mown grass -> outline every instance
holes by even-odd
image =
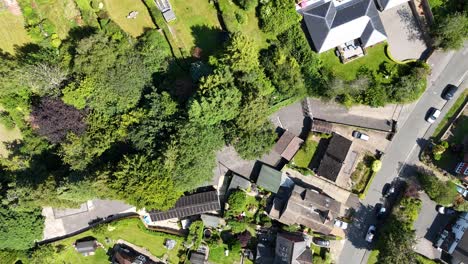
[[[240,246],[235,246],[229,251],[229,255],[225,257],[225,250],[229,250],[228,246],[224,244],[220,244],[214,245],[212,244],[208,247],[210,248],[210,252],[208,260],[210,263],[225,264],[239,263],[240,261]]]
[[[220,42],[221,38],[221,26],[218,20],[215,7],[206,0],[193,0],[189,1],[177,0],[172,0],[171,3],[176,16],[176,20],[169,22],[168,26],[172,28],[176,39],[186,51],[188,55],[194,47],[198,47],[202,49],[202,55],[210,55],[222,46]]]
[[[110,229],[105,230],[101,233],[94,233],[93,230],[88,231],[76,236],[52,244],[58,248],[61,248],[61,250],[56,258],[57,263],[72,263],[76,264],[87,263],[94,263],[98,264],[103,263],[108,263],[108,257],[106,254],[106,250],[112,248],[119,238],[138,246],[145,248],[155,256],[160,258],[167,254],[169,263],[179,263],[178,251],[183,248],[182,243],[184,238],[177,238],[157,232],[153,232],[146,230],[139,219],[125,219],[110,225],[114,228],[111,232]],[[98,242],[102,243],[105,249],[98,248],[95,255],[85,257],[75,251],[73,244],[77,239],[82,238],[92,236],[96,238]],[[164,246],[164,242],[169,237],[172,239],[176,239],[177,243],[174,249],[168,251]],[[106,243],[105,237],[110,238],[110,243]]]
[[[56,32],[61,39],[65,39],[68,35],[69,30],[73,27],[78,25],[77,20],[80,15],[80,13],[74,1],[72,0],[34,0],[30,2],[34,5],[41,17],[47,18],[51,23],[55,26]]]
[[[124,31],[128,33],[134,37],[138,37],[144,33],[145,29],[155,28],[148,11],[145,5],[141,1],[131,0],[104,0],[104,8],[108,13],[111,19],[121,27]],[[135,19],[126,19],[127,15],[133,11],[139,12]]]
[[[15,45],[19,46],[32,41],[27,32],[24,27],[24,19],[22,15],[18,16],[12,14],[7,10],[0,10],[0,49],[9,53],[13,54]]]
[[[312,135],[309,135],[308,137],[302,146],[299,150],[294,157],[292,161],[293,165],[303,168],[308,168],[311,161],[316,151],[318,146],[318,141],[314,140]]]
[[[453,117],[457,112],[458,110],[467,98],[468,94],[468,90],[465,89],[465,90],[462,95],[459,96],[459,97],[447,113],[440,122],[434,132],[433,137],[438,138],[439,138],[443,135],[441,135],[442,129],[446,127],[448,123]]]
[[[335,76],[344,80],[352,80],[356,79],[357,74],[362,67],[365,67],[373,71],[378,71],[380,66],[384,63],[388,63],[390,67],[391,65],[398,65],[392,61],[387,57],[385,53],[385,49],[386,43],[381,43],[367,49],[367,54],[364,56],[346,64],[342,64],[339,59],[335,54],[335,50],[333,49],[320,54],[320,59],[322,60],[324,67],[328,68]]]

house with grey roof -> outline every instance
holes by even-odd
[[[300,11],[302,14],[315,50],[319,53],[329,50],[349,42],[358,42],[362,48],[369,47],[387,39],[386,33],[378,13],[374,0],[351,0],[347,1],[325,0],[320,0],[311,4]]]
[[[331,181],[335,182],[338,176],[344,165],[350,149],[352,144],[352,141],[338,134],[334,133],[328,144],[325,154],[321,160],[318,168],[317,175],[321,176]]]
[[[324,194],[314,190],[308,189],[295,185],[288,199],[284,199],[279,197],[274,198],[272,207],[268,213],[271,218],[275,219],[284,224],[289,225],[299,224],[312,229],[314,232],[318,232],[327,235],[331,233],[334,227],[334,220],[338,217],[342,216],[342,212],[344,212],[344,208],[341,203]]]
[[[311,264],[313,256],[312,251],[307,244],[305,240],[303,235],[299,233],[282,232],[277,234],[276,239],[276,244],[272,245],[268,245],[261,243],[258,244],[257,249],[257,254],[256,258],[255,263],[260,264]]]

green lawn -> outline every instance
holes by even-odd
[[[209,246],[210,250],[208,261],[212,263],[223,264],[228,264],[239,263],[240,261],[240,246],[234,246],[234,248],[233,249],[229,251],[229,256],[225,256],[225,252],[228,248],[228,246],[224,244],[221,244],[215,245],[212,244]]]
[[[36,6],[37,10],[41,17],[47,18],[56,28],[56,32],[61,39],[65,39],[68,35],[69,30],[73,27],[78,25],[77,20],[80,15],[80,13],[74,1],[72,0],[33,0],[32,5]]]
[[[468,90],[465,90],[462,95],[460,95],[456,102],[454,104],[440,122],[434,132],[433,137],[437,138],[441,138],[440,132],[441,134],[443,128],[447,125],[449,120],[453,117],[466,99],[468,95]]]
[[[172,29],[176,39],[180,46],[186,50],[189,55],[193,47],[201,47],[203,56],[210,55],[215,51],[220,48],[220,37],[221,27],[218,20],[215,7],[206,0],[193,0],[189,1],[177,0],[172,0],[171,4],[174,10],[176,16],[176,20],[169,22],[169,27]]]
[[[307,139],[299,150],[294,157],[292,161],[292,164],[298,167],[304,168],[308,168],[311,161],[314,155],[318,145],[318,143],[313,137],[313,135],[309,135]]]
[[[393,62],[387,57],[385,53],[385,49],[386,43],[382,43],[367,49],[367,54],[364,56],[346,64],[342,64],[339,59],[335,54],[335,50],[333,49],[320,54],[320,57],[323,63],[324,67],[328,68],[336,76],[342,79],[347,80],[354,80],[359,70],[364,66],[371,70],[375,71],[379,70],[380,65],[384,63],[389,63],[391,67],[393,65],[398,65]]]
[[[75,264],[94,263],[98,264],[103,263],[108,263],[108,256],[105,254],[107,249],[112,248],[114,244],[118,239],[122,239],[136,245],[148,249],[155,257],[163,257],[163,255],[167,253],[169,263],[179,263],[178,251],[183,248],[182,243],[184,238],[178,238],[177,243],[175,248],[171,250],[167,250],[164,246],[165,239],[169,237],[162,233],[145,230],[143,225],[139,219],[125,219],[110,225],[116,228],[112,231],[106,230],[100,234],[95,234],[91,230],[71,238],[69,238],[53,244],[59,248],[63,248],[58,255],[56,259],[58,263],[71,263]],[[106,250],[100,248],[96,252],[95,256],[90,256],[84,257],[76,252],[72,245],[76,240],[88,236],[92,236],[96,238],[98,242],[102,243]],[[111,242],[107,244],[105,241],[105,237],[111,238]]]
[[[104,0],[104,7],[107,11],[111,19],[116,23],[126,32],[133,36],[133,37],[137,37],[144,33],[145,28],[155,28],[155,26],[151,19],[151,17],[145,5],[141,1],[137,0]],[[127,15],[133,11],[139,12],[135,19],[126,19]]]
[[[84,21],[86,25],[98,27],[99,26],[96,13],[97,10],[94,10],[91,5],[91,1],[87,0],[75,0],[75,2],[81,13],[82,18]]]
[[[7,10],[2,10],[0,13],[0,49],[10,53],[14,53],[14,46],[16,45],[20,46],[31,41],[30,37],[28,36],[26,31],[24,27],[24,19],[22,15],[18,16],[12,14]]]
[[[377,264],[378,262],[378,260],[379,250],[375,249],[373,250],[372,250],[369,256],[367,264]]]

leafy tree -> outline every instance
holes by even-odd
[[[65,103],[71,105],[80,110],[85,108],[89,99],[91,96],[94,90],[98,83],[92,78],[86,77],[77,83],[73,82],[66,86],[62,91],[63,94],[62,99]]]
[[[63,82],[67,79],[68,74],[67,70],[62,69],[59,65],[53,65],[47,62],[40,62],[40,63],[29,65],[23,68],[24,77],[31,88],[33,92],[41,96],[57,96],[60,92],[59,88],[61,87]]]
[[[301,18],[299,14],[296,11],[293,2],[288,0],[268,0],[270,1],[261,2],[259,17],[261,22],[261,29],[266,32],[275,35],[275,36],[283,32],[297,23],[298,24]]]
[[[407,74],[399,77],[399,79],[394,83],[391,86],[389,95],[391,100],[398,103],[408,103],[413,101],[419,98],[426,88],[426,77],[427,70],[423,67],[418,67],[417,65],[413,65]]]
[[[265,68],[266,73],[267,73],[276,89],[275,97],[280,98],[274,101],[281,101],[290,98],[304,96],[306,93],[304,82],[299,64],[297,63],[296,59],[277,47],[273,47],[262,56],[261,60],[262,64]]]
[[[468,39],[468,13],[464,12],[465,13],[456,12],[456,13],[445,16],[440,19],[433,27],[431,31],[433,38],[435,46],[441,48],[445,50],[454,50],[462,48],[464,41]]]
[[[15,211],[2,207],[0,210],[0,249],[25,250],[31,248],[34,244],[35,241],[41,239],[44,223],[40,208],[35,209],[31,211]]]
[[[247,228],[248,224],[243,220],[239,221],[240,220],[230,220],[226,223],[231,227],[231,232],[235,234],[238,234],[243,232],[247,230]]]
[[[153,154],[157,153],[158,149],[162,149],[162,145],[165,145],[168,141],[170,136],[174,131],[175,123],[177,121],[178,106],[176,102],[171,98],[169,94],[164,92],[161,94],[154,92],[145,96],[145,110],[141,119],[135,124],[129,127],[128,137],[138,150],[145,150],[148,154]]]
[[[393,217],[395,216],[390,216],[385,226],[382,234],[379,240],[380,245],[379,246],[382,250],[379,251],[378,260],[379,263],[387,264],[404,263],[415,263],[416,254],[413,250],[413,245],[416,244],[415,234],[413,230],[408,230],[404,222],[398,220]]]
[[[234,147],[242,158],[247,159],[253,159],[257,158],[266,153],[271,149],[275,142],[277,136],[272,127],[271,123],[265,123],[264,125],[254,132],[240,131],[237,138],[233,140]]]
[[[33,251],[29,260],[31,264],[33,264],[54,263],[56,260],[57,251],[56,250],[53,246],[49,244],[49,245],[40,246]]]
[[[189,229],[189,233],[186,239],[187,242],[193,246],[189,247],[195,250],[198,249],[203,239],[203,236],[204,226],[202,221],[195,221],[190,225]]]
[[[239,215],[246,210],[247,202],[247,195],[244,191],[240,190],[236,190],[230,194],[228,200],[229,208],[228,215],[233,216],[237,216]]]
[[[189,107],[189,114],[190,118],[201,124],[208,125],[216,125],[223,121],[227,121],[231,120],[237,116],[239,112],[239,108],[241,100],[241,93],[237,88],[233,86],[232,77],[229,72],[223,72],[216,70],[214,74],[202,79],[200,89],[199,96],[192,100]]]
[[[126,157],[119,164],[117,170],[113,175],[109,183],[111,188],[117,192],[119,196],[123,198],[128,203],[141,208],[145,207],[149,209],[166,210],[174,206],[175,203],[181,194],[177,189],[167,170],[161,162],[157,160],[149,160],[146,156],[136,155],[137,156]]]
[[[173,172],[175,183],[182,191],[191,190],[212,178],[213,169],[215,166],[215,152],[224,145],[222,129],[215,126],[201,126],[197,124],[189,122],[180,128],[179,132],[175,137],[175,141],[172,142],[165,154],[166,158],[165,162],[171,164],[167,166],[174,168]]]
[[[435,175],[431,175],[426,173],[418,173],[417,176],[420,183],[422,187],[427,194],[430,198],[438,203],[443,205],[447,205],[453,203],[455,198],[457,194],[456,190],[452,183],[448,182],[440,181]]]
[[[155,29],[153,29],[145,32],[138,40],[136,47],[139,53],[143,57],[143,62],[149,70],[153,73],[165,71],[167,67],[171,57],[171,53],[169,45],[162,33]]]
[[[51,143],[58,143],[64,140],[68,133],[73,133],[80,136],[86,130],[86,125],[84,122],[84,113],[71,106],[65,104],[60,99],[48,98],[43,98],[38,106],[34,106],[30,118],[32,127],[36,130],[38,134],[47,138]]]

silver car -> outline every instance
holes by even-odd
[[[370,243],[373,241],[376,231],[376,227],[373,225],[371,225],[368,230],[366,236],[366,241]]]

